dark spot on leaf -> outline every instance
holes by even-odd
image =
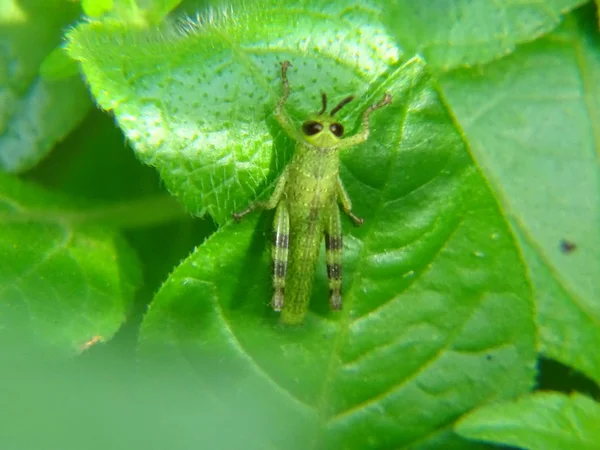
[[[560,248],[563,253],[568,254],[573,252],[577,247],[575,243],[565,239],[562,239],[560,243]]]

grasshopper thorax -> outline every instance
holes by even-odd
[[[339,110],[348,103],[353,100],[353,96],[346,97],[329,113],[326,112],[327,102],[327,97],[325,93],[322,93],[322,109],[318,113],[311,116],[302,124],[302,133],[306,141],[312,145],[321,148],[332,148],[336,146],[342,138],[344,131],[344,127],[333,117]]]

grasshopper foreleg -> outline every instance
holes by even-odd
[[[272,209],[276,207],[280,201],[284,191],[288,178],[288,171],[286,167],[278,179],[274,190],[271,196],[268,201],[264,202],[255,202],[251,204],[244,210],[237,213],[232,213],[232,216],[235,221],[238,222],[245,216],[251,212],[257,209],[264,209],[268,210]]]

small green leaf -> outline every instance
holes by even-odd
[[[98,18],[103,16],[104,19],[116,20],[123,23],[134,24],[144,26],[148,24],[157,24],[161,22],[167,14],[179,4],[182,0],[82,0],[82,6],[85,13],[89,16]]]
[[[430,65],[445,71],[462,66],[471,66],[488,62],[506,55],[514,50],[517,44],[534,40],[558,25],[562,14],[586,2],[586,0],[545,0],[541,1],[499,0],[492,1],[448,0],[418,1],[410,0],[396,0],[391,3],[388,12],[384,17],[390,30],[397,38],[399,43],[408,53],[421,53]]]
[[[291,113],[316,110],[320,104],[320,90],[326,90],[333,99],[352,93],[360,96],[401,56],[378,24],[379,11],[356,7],[353,2],[337,2],[328,6],[318,3],[307,5],[271,1],[240,9],[234,20],[217,10],[205,23],[191,24],[182,29],[149,30],[137,32],[121,28],[113,23],[96,23],[80,25],[69,34],[69,50],[72,57],[79,60],[97,101],[102,108],[114,111],[116,118],[142,161],[157,167],[166,185],[192,213],[202,215],[208,212],[220,223],[228,222],[232,211],[243,208],[276,177],[285,161],[289,143],[281,144],[271,115],[280,92],[279,64],[285,59],[291,60],[295,69],[289,73],[295,87],[289,106]]]
[[[32,167],[50,151],[52,147],[75,127],[87,113],[91,103],[82,80],[78,76],[58,81],[51,81],[39,77],[40,65],[46,56],[56,48],[62,37],[62,29],[78,17],[78,6],[70,2],[56,0],[21,2],[9,0],[0,7],[0,171],[21,172]]]
[[[83,11],[87,16],[92,17],[99,17],[108,12],[112,10],[114,4],[113,0],[82,0],[81,4]]]
[[[47,56],[43,61],[40,67],[40,75],[47,80],[57,80],[74,76],[79,74],[79,68],[77,63],[71,58],[63,47],[58,47],[49,54]]]
[[[138,3],[143,10],[147,19],[149,23],[154,24],[160,23],[163,18],[171,11],[180,4],[182,0],[138,0]]]
[[[529,450],[596,450],[600,441],[600,405],[588,397],[575,393],[570,396],[556,393],[538,393],[510,403],[503,403],[482,407],[469,414],[458,422],[455,430],[464,437],[525,448]]]
[[[6,176],[0,176],[0,348],[10,343],[27,341],[56,355],[68,355],[80,352],[94,343],[110,339],[124,321],[136,287],[140,280],[139,268],[136,258],[121,237],[113,231],[83,223],[80,205]]]
[[[417,58],[394,70],[350,108],[352,118],[387,90],[394,100],[373,119],[370,141],[343,156],[342,175],[356,212],[366,218],[362,228],[346,227],[344,309],[339,313],[329,311],[324,259],[317,266],[317,280],[306,325],[296,328],[282,328],[271,308],[270,245],[272,212],[222,227],[177,268],[160,290],[144,320],[141,335],[142,354],[149,360],[162,357],[167,368],[189,372],[198,385],[207,386],[219,397],[233,390],[250,402],[269,403],[281,421],[299,426],[294,448],[453,448],[470,447],[451,433],[450,425],[468,410],[491,399],[511,398],[527,391],[533,384],[535,354],[534,315],[524,269],[507,225],[424,70],[423,62]],[[265,436],[261,446],[283,448],[276,437]]]
[[[600,150],[598,126],[600,122],[600,40],[591,7],[566,17],[564,25],[547,37],[522,47],[514,55],[476,70],[463,70],[448,74],[440,81],[446,97],[464,131],[474,157],[487,177],[519,240],[528,264],[538,303],[542,350],[549,356],[577,368],[595,380],[600,380],[600,354],[597,350],[600,337],[600,203],[598,154]]]

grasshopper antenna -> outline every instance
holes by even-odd
[[[318,115],[322,115],[325,111],[327,107],[327,96],[325,92],[323,92],[321,93],[322,99],[322,108],[318,113]]]
[[[354,96],[350,95],[352,96],[349,96],[340,101],[340,103],[331,110],[330,116],[334,116],[339,110],[354,99]]]

